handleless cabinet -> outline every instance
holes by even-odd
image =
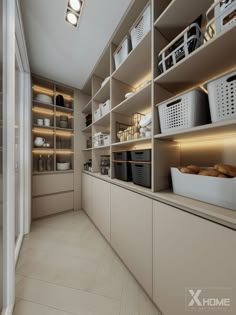
[[[82,176],[82,207],[83,209],[92,220],[93,214],[93,179],[95,179],[91,176],[83,173]]]
[[[232,313],[225,310],[221,314],[236,314],[235,295],[236,297],[236,254],[235,250],[236,246],[236,238],[235,231],[162,203],[154,201],[153,208],[153,299],[160,309],[165,315],[181,314],[196,314],[196,310],[188,309],[188,302],[191,301],[190,289],[203,291],[199,296],[199,301],[208,295],[222,297],[234,297],[231,301]],[[211,311],[207,311],[203,309],[200,314],[215,314],[215,310]]]
[[[110,190],[111,184],[102,180],[97,179],[93,177],[93,216],[92,218],[94,222],[100,231],[109,242],[110,242]]]
[[[152,200],[141,195],[111,184],[111,244],[118,254],[151,297],[152,294]]]

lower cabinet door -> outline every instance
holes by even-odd
[[[109,242],[110,242],[110,187],[110,183],[104,181],[96,178],[93,178],[93,216],[92,218],[94,222],[97,226],[100,231]]]
[[[130,191],[111,184],[111,244],[121,258],[126,264],[130,270],[145,289],[150,296],[152,295],[152,200],[139,194]]]
[[[93,177],[89,175],[83,173],[82,176],[82,208],[87,214],[90,218],[92,218],[93,212]]]
[[[236,314],[236,247],[236,232],[232,230],[159,202],[154,202],[153,209],[153,299],[164,315],[205,314],[209,315],[216,314]],[[222,302],[227,304],[228,300],[220,300],[230,298],[231,307],[226,306],[222,308]],[[212,308],[206,307],[211,304]]]
[[[62,193],[58,194],[50,195],[39,197],[34,197],[32,201],[32,219],[36,219],[42,217],[58,213],[69,210],[73,210],[74,206],[74,202],[73,204],[74,198],[74,192],[65,192],[67,193]]]

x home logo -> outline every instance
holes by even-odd
[[[218,310],[230,311],[231,309],[231,298],[232,298],[230,293],[231,288],[204,288],[200,289],[198,288],[194,289],[192,288],[186,289],[186,310],[213,310],[220,311]]]

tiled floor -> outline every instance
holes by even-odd
[[[14,315],[112,315],[159,315],[158,311],[127,269],[85,214],[81,211],[56,216],[32,223],[32,232],[25,238],[17,266],[16,289],[16,303]]]

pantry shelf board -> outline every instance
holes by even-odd
[[[83,149],[82,151],[92,151],[92,148],[85,148],[87,149]]]
[[[192,128],[173,132],[164,134],[159,134],[154,136],[155,139],[173,141],[180,141],[178,142],[189,140],[189,141],[208,140],[236,136],[236,119],[231,119],[233,120],[227,120],[220,122],[203,125]]]
[[[110,123],[110,112],[108,113],[107,114],[103,116],[92,124],[95,126],[103,126],[105,127],[109,125]]]
[[[87,106],[86,104],[82,111],[82,113],[87,114],[91,114],[92,112],[92,98],[87,104]]]
[[[82,128],[82,132],[87,133],[91,132],[92,130],[92,125],[94,124],[90,124],[90,125],[86,127],[83,129]]]
[[[73,132],[73,129],[69,128],[64,128],[56,127],[56,130],[60,131],[58,130],[62,131]]]
[[[112,146],[119,146],[117,147],[121,146],[119,147],[124,146],[128,146],[137,144],[142,143],[147,143],[151,142],[152,138],[150,137],[146,137],[148,138],[141,138],[127,141],[114,143],[113,142]]]
[[[55,108],[56,106],[56,110],[60,112],[60,111],[69,113],[73,113],[73,109],[71,108],[67,108],[62,106],[56,105]]]
[[[37,171],[32,173],[32,175],[36,176],[41,175],[46,175],[61,174],[72,173],[75,171],[71,170],[61,171],[57,170],[59,171],[54,171],[46,172],[48,171],[41,172],[37,172]]]
[[[234,22],[230,28],[225,30],[206,43],[174,66],[155,78],[154,82],[158,84],[170,92],[175,93],[179,93],[183,91],[199,85],[236,68],[236,60],[235,56],[236,46],[236,26]]]
[[[130,52],[128,56],[124,61],[114,72],[112,76],[115,79],[134,87],[138,85],[142,79],[146,77],[151,71],[151,30],[144,37],[137,46],[137,47]]]
[[[35,124],[33,124],[33,128],[42,129],[42,131],[49,129],[47,130],[53,130],[54,128],[54,126],[43,126]],[[34,129],[33,130],[34,132]]]
[[[194,21],[200,15],[205,13],[212,4],[212,0],[191,0],[191,5],[189,5],[189,0],[174,0],[170,2],[170,3],[162,13],[157,19],[154,24],[154,25],[162,34],[169,42],[176,37],[180,32]]]
[[[147,112],[149,108],[150,110],[151,104],[151,83],[150,83],[144,87],[129,98],[125,100],[112,109],[113,112],[124,114],[131,115],[137,112]]]
[[[52,109],[53,111],[54,105],[54,104],[43,102],[35,100],[33,100],[33,105],[38,105],[36,106],[42,107],[46,109]]]
[[[100,89],[96,94],[93,99],[94,99],[94,101],[100,102],[102,103],[106,101],[110,98],[110,77],[105,84]]]
[[[99,150],[110,149],[110,145],[105,145],[101,146],[93,147],[93,150]]]

